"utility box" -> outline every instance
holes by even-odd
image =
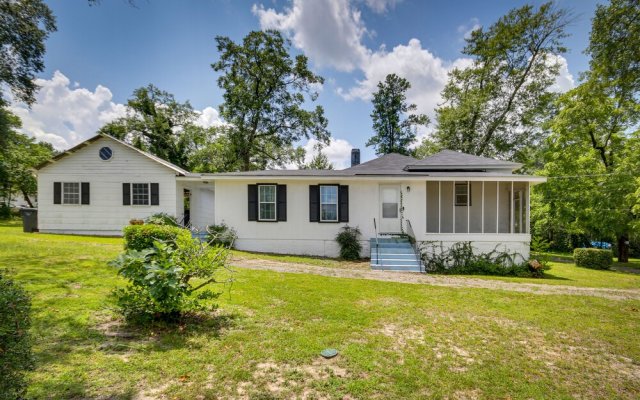
[[[21,208],[20,211],[22,217],[23,223],[23,232],[27,232],[29,233],[38,231],[37,214],[38,210],[35,208]]]

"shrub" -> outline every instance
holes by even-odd
[[[180,237],[192,237],[188,230],[177,227],[162,225],[157,225],[149,224],[147,225],[130,225],[124,228],[125,249],[136,250],[142,250],[152,248],[154,247],[154,241],[160,241],[171,242]]]
[[[516,262],[523,257],[515,253],[502,252],[497,250],[487,253],[475,253],[470,242],[457,242],[449,248],[445,248],[435,242],[423,242],[420,246],[421,258],[425,267],[425,272],[440,274],[489,275],[503,276],[536,277],[541,277],[545,268],[543,262],[532,265],[528,262]]]
[[[344,226],[338,234],[335,239],[340,246],[340,257],[346,260],[356,260],[360,258],[360,253],[362,246],[359,240],[361,234],[360,229],[356,227]]]
[[[216,225],[211,225],[207,227],[207,241],[211,244],[217,244],[222,245],[229,248],[232,248],[237,236],[235,229],[229,227],[224,223]]]
[[[595,269],[608,269],[612,265],[613,259],[613,253],[611,250],[607,250],[591,248],[576,248],[573,253],[574,261],[577,266]]]
[[[12,218],[12,211],[10,207],[7,204],[3,203],[1,204],[0,205],[0,220],[8,219]]]
[[[0,399],[12,399],[23,398],[26,388],[26,383],[24,377],[25,371],[33,368],[33,360],[31,350],[31,342],[29,334],[30,320],[30,298],[24,290],[0,271]]]
[[[158,225],[164,225],[177,227],[179,225],[175,217],[169,214],[160,212],[162,213],[156,213],[146,218],[145,223],[149,224]]]
[[[217,271],[226,266],[229,250],[221,246],[211,246],[185,235],[180,235],[171,242],[153,241],[153,247],[140,250],[130,249],[109,264],[118,269],[118,273],[129,281],[128,287],[114,290],[118,307],[125,318],[133,322],[143,322],[151,320],[173,321],[187,313],[212,310],[217,306],[208,301],[220,295],[210,290],[200,290],[217,281]],[[193,278],[198,280],[197,285],[192,283]]]

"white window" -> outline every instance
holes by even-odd
[[[338,186],[324,186],[320,185],[320,221],[325,222],[338,222]]]
[[[455,183],[455,205],[458,206],[467,206],[467,205],[471,206],[470,199],[470,186],[466,181],[461,183]]]
[[[261,221],[276,221],[276,185],[258,185],[258,192],[259,212],[258,219]]]
[[[149,198],[150,200],[149,191],[149,183],[132,183],[131,185],[132,205],[149,205]]]
[[[63,204],[80,204],[80,182],[64,182],[62,186]]]

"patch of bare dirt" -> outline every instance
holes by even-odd
[[[493,290],[501,290],[528,293],[539,295],[570,295],[599,297],[614,300],[640,300],[640,289],[595,288],[560,285],[552,285],[541,283],[519,283],[473,278],[396,272],[365,270],[356,270],[341,268],[324,267],[295,263],[288,263],[269,260],[255,259],[237,259],[232,262],[235,267],[259,270],[265,270],[285,273],[312,274],[330,277],[363,279],[414,284],[422,284],[458,288],[477,288]]]
[[[300,365],[294,365],[269,361],[256,364],[251,380],[239,383],[236,388],[235,398],[243,400],[266,395],[281,398],[313,399],[320,400],[329,398],[313,387],[314,383],[332,378],[347,378],[351,376],[348,370],[340,366],[337,358],[327,360],[318,358],[310,364]]]

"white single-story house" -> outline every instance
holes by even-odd
[[[529,196],[531,186],[545,181],[544,177],[513,174],[520,164],[475,156],[446,150],[421,160],[398,154],[390,154],[359,164],[359,150],[353,150],[351,167],[343,170],[272,170],[205,174],[192,173],[107,135],[97,135],[38,167],[39,228],[40,232],[104,235],[119,235],[131,219],[143,219],[159,211],[175,215],[178,220],[202,229],[209,225],[225,223],[237,231],[236,247],[241,250],[335,257],[340,253],[334,237],[344,225],[358,227],[362,233],[363,256],[381,257],[376,248],[394,235],[409,234],[418,242],[439,242],[444,248],[459,242],[469,242],[480,251],[502,250],[528,257],[531,236],[529,229]]]

